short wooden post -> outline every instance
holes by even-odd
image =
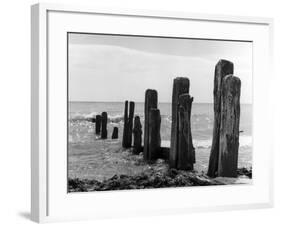
[[[191,98],[189,94],[183,94],[179,96],[179,104],[178,117],[179,121],[178,136],[178,154],[177,169],[186,170],[193,170],[193,165],[195,158],[194,153],[195,155],[195,153],[192,141],[191,128],[190,120],[192,101],[193,103],[193,98],[192,96]]]
[[[161,118],[159,109],[151,108],[149,111],[149,133],[148,131],[149,136],[148,143],[149,141],[148,149],[149,151],[148,156],[148,160],[156,160],[160,155],[161,139],[160,132]]]
[[[95,126],[95,132],[96,134],[100,134],[101,128],[101,115],[96,115]]]
[[[114,127],[113,130],[112,135],[112,139],[118,139],[118,127]]]
[[[227,75],[223,80],[222,86],[221,107],[221,115],[220,134],[219,153],[218,172],[218,176],[225,177],[236,177],[237,175],[238,156],[239,142],[239,131],[240,109],[240,96],[241,82],[239,78],[231,75]]]
[[[178,77],[174,79],[173,84],[172,105],[172,115],[171,136],[171,144],[169,156],[169,164],[171,168],[176,168],[177,166],[178,152],[178,127],[179,123],[178,116],[178,110],[179,96],[182,94],[188,94],[189,92],[189,79],[185,77]]]
[[[127,138],[128,132],[127,134],[128,126],[128,101],[125,101],[124,117],[124,123],[123,132],[122,147],[125,148],[127,147]]]
[[[222,81],[225,76],[229,74],[233,74],[234,67],[232,62],[225,60],[220,60],[216,65],[215,69],[214,86],[213,92],[214,98],[214,121],[213,132],[212,145],[210,153],[209,163],[207,176],[214,177],[217,175],[218,168],[219,150],[220,129],[221,117],[221,99]]]
[[[107,139],[107,112],[102,112],[101,117],[101,139]]]
[[[134,146],[133,153],[135,154],[139,154],[142,150],[142,126],[140,121],[140,117],[139,116],[135,116],[134,120],[134,124],[133,133],[134,137],[133,148]]]
[[[145,93],[145,108],[144,131],[144,149],[143,153],[144,155],[144,159],[147,160],[149,159],[149,110],[152,108],[157,108],[158,106],[158,95],[156,90],[148,89],[147,89]]]

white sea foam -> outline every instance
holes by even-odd
[[[122,121],[123,121],[124,118],[123,115],[113,115],[115,116],[109,115],[108,117],[110,122],[114,123],[118,123]]]
[[[195,148],[210,149],[212,144],[212,139],[200,140],[193,139],[193,145]],[[239,139],[239,146],[240,148],[245,147],[243,148],[251,147],[252,145],[252,136],[240,136]],[[161,142],[161,146],[164,147],[170,147],[170,141],[168,140],[162,140]]]
[[[96,112],[92,112],[90,113],[79,113],[71,114],[70,119],[74,121],[79,120],[90,120],[94,118],[95,118],[98,113]],[[108,115],[108,120],[113,123],[118,123],[122,121],[123,121],[123,115],[118,114],[116,115]]]
[[[73,113],[70,115],[70,119],[73,120],[85,120],[90,119],[96,116],[97,114],[96,112],[93,112],[89,113]]]

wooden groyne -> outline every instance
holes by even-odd
[[[189,94],[190,84],[190,80],[186,77],[178,77],[173,80],[172,101],[172,114],[170,148],[165,147],[161,147],[161,115],[158,106],[158,94],[156,90],[148,88],[145,92],[144,115],[144,127],[143,129],[139,115],[134,116],[135,108],[135,102],[126,100],[124,108],[124,124],[122,142],[123,148],[132,148],[133,154],[139,154],[143,151],[143,159],[149,162],[160,158],[168,160],[170,168],[181,170],[193,170],[196,161],[195,150],[193,145],[191,125],[191,116],[193,97]],[[214,118],[212,144],[210,153],[208,170],[207,174],[211,177],[237,177],[239,138],[240,102],[241,82],[238,77],[233,76],[233,63],[226,60],[220,60],[215,66],[213,95],[214,101]],[[107,139],[107,113],[103,112],[101,115],[97,115],[92,122],[96,124],[95,133],[101,136],[101,139]],[[118,127],[114,127],[111,138],[118,139]],[[143,142],[142,146],[142,137],[144,131]]]
[[[127,124],[127,134],[128,132],[127,139],[127,147],[131,147],[132,145],[132,139],[133,133],[132,135],[133,129],[133,124],[134,116],[135,102],[131,101],[129,103],[129,116]]]
[[[133,148],[134,146],[133,152],[134,154],[138,154],[143,151],[142,142],[142,127],[141,123],[140,118],[139,116],[135,116],[134,120],[134,124],[133,133],[134,137]]]
[[[100,134],[101,130],[101,117],[102,119],[101,115],[96,115],[95,124],[95,132],[98,136]]]
[[[107,121],[108,119],[107,112],[102,112],[101,117],[101,139],[107,139]]]
[[[143,149],[144,159],[147,160],[153,160],[151,159],[152,155],[150,153],[150,143],[149,139],[151,139],[152,134],[149,133],[149,129],[152,124],[155,124],[153,123],[154,122],[150,123],[150,110],[153,109],[157,109],[158,107],[158,94],[156,90],[151,89],[147,89],[145,93],[145,102],[144,121],[144,151]],[[158,143],[158,141],[156,141],[154,142]]]
[[[128,121],[128,102],[126,99],[125,103],[124,112],[124,123],[123,132],[122,147],[126,148],[127,147],[127,143],[128,137],[127,139],[128,133],[127,134],[128,127],[128,123],[127,125]]]
[[[149,125],[148,132],[148,153],[147,159],[150,160],[155,160],[159,158],[160,154],[161,141],[160,130],[161,121],[160,110],[155,108],[151,108],[149,111],[149,117],[148,115],[149,121],[148,127]]]
[[[178,157],[177,166],[178,169],[187,170],[193,170],[193,165],[195,162],[195,150],[193,146],[191,131],[190,119],[191,115],[191,108],[193,100],[193,96],[192,98],[189,94],[183,94],[179,96],[178,113],[178,148],[177,152]]]
[[[195,161],[195,153],[194,148],[192,142],[191,128],[190,123],[191,107],[193,99],[189,94],[189,90],[190,82],[188,78],[184,77],[179,77],[174,79],[173,87],[172,102],[172,114],[171,137],[171,143],[169,155],[169,164],[171,168],[184,169],[189,170],[193,169],[193,164]]]
[[[232,177],[236,177],[237,173],[237,167],[239,143],[239,130],[240,108],[240,96],[241,82],[239,78],[233,76],[233,69],[234,67],[232,62],[225,60],[220,60],[217,64],[215,69],[214,90],[214,121],[212,145],[210,155],[208,170],[208,176],[213,177],[219,176]]]
[[[129,102],[129,109],[128,108],[128,101],[125,101],[124,118],[123,138],[122,142],[122,146],[125,148],[130,148],[132,145],[132,139],[133,125],[134,113],[135,103],[132,101]],[[129,112],[127,111],[129,110]]]
[[[214,110],[214,114],[213,135],[209,162],[208,173],[209,176],[214,177],[217,175],[218,168],[219,150],[219,144],[221,117],[221,99],[222,81],[225,76],[229,74],[233,74],[234,67],[232,62],[225,60],[221,60],[216,64],[215,69],[214,86],[213,90],[214,100],[213,108]]]
[[[240,97],[241,83],[240,79],[236,77],[231,75],[227,75],[223,80],[222,95],[221,116],[220,139],[219,151],[218,172],[218,176],[225,177],[236,177],[237,175],[238,156],[239,142],[239,131],[240,109]]]

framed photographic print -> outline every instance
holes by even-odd
[[[272,184],[272,107],[268,101],[271,79],[272,29],[273,23],[271,19],[261,18],[190,14],[181,12],[157,12],[153,11],[105,9],[44,4],[32,5],[32,198],[31,205],[32,219],[37,222],[154,214],[169,214],[181,212],[270,207],[273,199]]]

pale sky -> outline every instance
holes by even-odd
[[[252,43],[250,42],[205,40],[143,37],[85,34],[79,34],[71,33],[68,35],[69,41],[69,101],[95,101],[122,102],[126,100],[130,100],[138,102],[144,102],[145,89],[157,89],[159,102],[171,102],[173,79],[176,77],[188,77],[190,80],[190,95],[194,97],[194,102],[199,103],[213,103],[213,89],[214,71],[216,63],[221,59],[231,60],[234,64],[234,75],[241,79],[241,103],[252,103]]]

